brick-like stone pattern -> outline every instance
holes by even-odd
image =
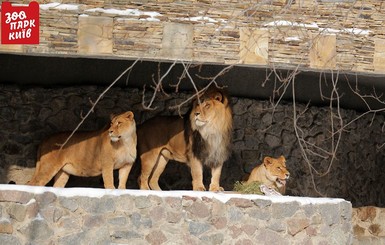
[[[71,189],[57,191],[46,188],[46,192],[32,192],[28,192],[14,188],[0,190],[0,244],[8,245],[29,244],[55,244],[59,245],[86,244],[243,244],[337,244],[352,244],[353,232],[351,221],[352,206],[348,201],[331,199],[318,203],[318,200],[301,198],[277,201],[268,198],[235,196],[224,202],[214,197],[204,196],[199,197],[193,192],[185,192],[178,196],[154,192],[149,195],[141,195],[140,191],[115,191],[113,196],[103,189],[91,191],[102,193],[96,197],[92,195],[82,195],[87,191],[79,189],[75,195]],[[218,194],[222,197],[228,194]]]
[[[208,1],[184,0],[173,0],[158,1],[82,0],[50,1],[40,2],[40,45],[0,45],[0,52],[13,52],[29,54],[54,55],[120,57],[143,58],[163,60],[177,59],[198,62],[206,62],[222,64],[231,64],[266,65],[303,68],[343,70],[385,74],[383,46],[385,35],[383,25],[385,12],[381,1],[374,0],[340,1],[319,1],[311,0],[289,1],[285,0],[251,1],[218,0]],[[26,0],[11,0],[16,4],[26,4],[30,2]],[[180,25],[180,28],[170,31],[170,25]]]
[[[314,188],[308,164],[303,157],[293,127],[293,106],[289,103],[281,102],[272,113],[269,102],[232,97],[231,101],[234,113],[233,150],[231,157],[225,164],[222,173],[221,183],[225,190],[232,190],[234,183],[242,178],[267,155],[272,156],[284,155],[287,159],[287,166],[291,173],[287,188],[287,194],[297,196],[320,196],[319,192],[325,196],[343,198],[352,202],[353,206],[365,206],[370,205],[385,206],[385,173],[383,169],[385,152],[377,147],[384,143],[383,130],[384,115],[368,115],[361,117],[349,125],[342,135],[336,160],[332,164],[330,173],[320,178],[313,172],[317,192]],[[73,130],[91,106],[90,100],[94,101],[105,88],[92,86],[62,87],[49,88],[35,87],[21,87],[2,84],[0,88],[0,164],[0,183],[7,183],[12,180],[18,184],[24,184],[31,178],[35,165],[37,148],[42,139],[56,132]],[[144,111],[142,107],[142,94],[138,89],[113,87],[96,106],[94,111],[82,126],[80,130],[96,130],[107,124],[111,113],[117,113],[128,110],[133,110],[138,124],[158,114],[178,114],[168,108],[185,100],[190,94],[181,93],[158,97],[153,105],[159,109],[152,111]],[[298,122],[304,138],[330,151],[330,110],[326,107],[310,107]],[[191,190],[191,173],[186,165],[170,162],[160,180],[160,186],[165,190]],[[93,178],[77,178],[71,177],[68,186],[87,187],[103,187],[101,177]],[[330,158],[324,159],[310,154],[310,160],[318,171],[325,172],[329,166]],[[135,164],[128,181],[128,188],[138,188],[136,180],[139,174],[139,164]],[[341,110],[341,115],[345,124],[361,114],[352,110]],[[297,103],[298,112],[304,110],[305,106]],[[206,185],[211,180],[208,172],[205,176]]]

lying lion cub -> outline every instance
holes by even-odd
[[[265,157],[263,163],[253,169],[246,183],[247,184],[254,182],[260,182],[269,187],[278,191],[282,194],[284,194],[286,190],[286,182],[289,178],[290,174],[286,167],[286,160],[284,156],[280,156],[279,158]]]
[[[76,132],[64,146],[60,150],[60,145],[69,137],[70,133],[62,133],[56,134],[43,141],[39,147],[35,172],[29,184],[44,186],[55,176],[54,187],[65,187],[70,175],[88,177],[102,175],[105,188],[114,189],[113,170],[119,168],[119,189],[125,189],[128,176],[132,166],[136,158],[136,147],[137,141],[136,130],[136,126],[133,113],[129,111],[112,118],[110,127],[98,131],[84,132]]]

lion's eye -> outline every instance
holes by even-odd
[[[210,106],[210,104],[207,104],[204,106],[207,110]]]
[[[280,172],[282,170],[281,167],[277,167],[277,168]]]

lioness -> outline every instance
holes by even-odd
[[[220,179],[221,171],[224,161],[228,159],[230,152],[230,148],[232,129],[232,114],[228,98],[220,89],[209,89],[194,102],[189,112],[182,118],[178,116],[161,116],[150,119],[138,127],[138,152],[140,156],[142,169],[139,180],[140,184],[140,189],[147,189],[160,190],[158,183],[159,178],[165,168],[167,163],[170,159],[185,163],[191,168],[193,190],[202,191],[206,190],[203,181],[203,165],[208,166],[211,170],[211,183],[209,187],[209,191],[224,191],[220,184]]]
[[[128,176],[137,154],[136,149],[137,140],[136,131],[136,126],[133,113],[129,111],[112,118],[110,126],[97,131],[85,132],[76,132],[62,148],[59,146],[69,137],[70,133],[62,133],[56,134],[43,141],[39,147],[35,172],[29,184],[44,186],[55,176],[54,187],[65,187],[70,175],[88,177],[102,175],[105,188],[114,189],[113,170],[119,168],[119,189],[125,189]]]
[[[284,156],[280,156],[279,158],[265,157],[263,163],[253,169],[246,183],[246,184],[250,184],[252,182],[260,182],[269,187],[279,191],[282,194],[284,194],[286,190],[286,182],[289,178],[290,174],[286,167],[286,160]]]

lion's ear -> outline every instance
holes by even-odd
[[[223,102],[223,97],[222,93],[218,92],[215,92],[214,96],[213,97],[214,99],[218,101]]]
[[[265,166],[272,164],[272,160],[271,157],[265,157],[263,162]]]
[[[282,154],[279,159],[279,160],[283,162],[282,163],[286,168],[286,160],[284,156]]]
[[[128,111],[125,113],[125,117],[131,120],[133,120],[134,119],[134,115],[132,111]]]

